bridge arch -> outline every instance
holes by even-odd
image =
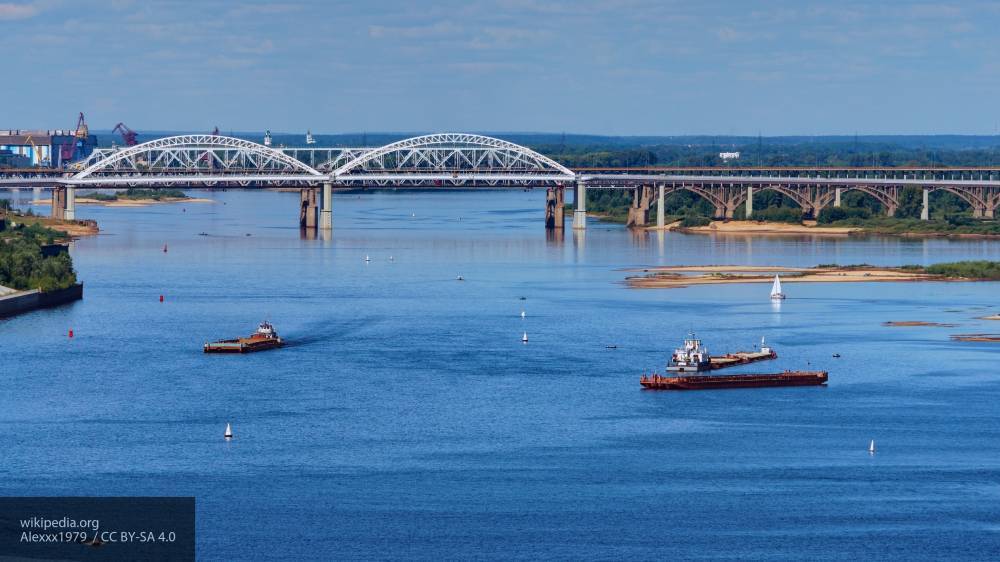
[[[247,140],[218,135],[197,134],[166,137],[153,140],[117,151],[93,163],[74,175],[72,179],[83,179],[93,175],[120,174],[135,174],[137,170],[150,169],[173,169],[184,172],[199,173],[209,172],[218,173],[232,169],[251,170],[258,172],[283,173],[316,176],[319,181],[324,175],[306,164],[278,150]],[[192,157],[192,148],[197,155]]]
[[[496,138],[481,135],[461,133],[440,133],[414,137],[398,141],[364,153],[342,164],[330,174],[334,178],[351,175],[358,176],[373,172],[472,172],[498,175],[532,173],[556,181],[567,181],[575,178],[574,172],[556,161],[526,147]]]

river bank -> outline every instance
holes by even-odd
[[[139,199],[129,199],[123,198],[115,200],[105,200],[83,197],[79,197],[74,200],[77,205],[89,205],[109,207],[143,207],[158,204],[181,203],[214,203],[214,199],[183,197],[185,198],[166,197],[158,199],[145,198]],[[52,202],[50,198],[37,201],[37,204],[51,206]]]

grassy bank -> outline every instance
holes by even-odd
[[[166,199],[189,199],[190,197],[181,190],[175,189],[150,189],[130,188],[123,192],[111,193],[90,192],[79,196],[101,201],[109,202],[121,200],[151,200],[158,201]]]

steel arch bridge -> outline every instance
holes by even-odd
[[[503,140],[480,135],[457,133],[440,133],[409,138],[377,148],[343,148],[332,158],[314,168],[280,150],[237,138],[204,134],[166,137],[119,150],[95,152],[90,159],[76,165],[77,172],[61,183],[112,187],[124,185],[252,185],[271,186],[331,183],[345,186],[457,186],[546,185],[573,182],[575,173],[559,163],[528,148]]]

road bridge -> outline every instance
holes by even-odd
[[[923,192],[923,218],[927,220],[929,195],[936,191],[950,191],[970,204],[976,218],[994,218],[1000,202],[1000,167],[939,168],[923,167],[886,168],[788,167],[717,167],[569,168],[528,148],[496,138],[466,133],[442,133],[405,139],[380,147],[318,148],[273,148],[242,139],[206,134],[165,137],[127,148],[102,149],[65,170],[29,169],[0,171],[0,187],[53,188],[53,215],[64,218],[75,218],[75,189],[82,187],[118,189],[132,187],[300,187],[300,225],[309,228],[332,229],[332,193],[335,188],[417,187],[426,188],[547,188],[545,222],[547,228],[563,228],[565,189],[574,189],[573,228],[586,228],[586,189],[629,189],[634,193],[628,221],[631,226],[647,226],[652,202],[657,201],[657,225],[663,227],[665,196],[678,191],[689,191],[712,203],[717,218],[731,218],[742,204],[748,218],[753,216],[753,192],[772,189],[799,204],[805,215],[815,216],[828,205],[839,206],[843,192],[860,191],[875,198],[890,217],[899,208],[901,190],[914,186]]]

